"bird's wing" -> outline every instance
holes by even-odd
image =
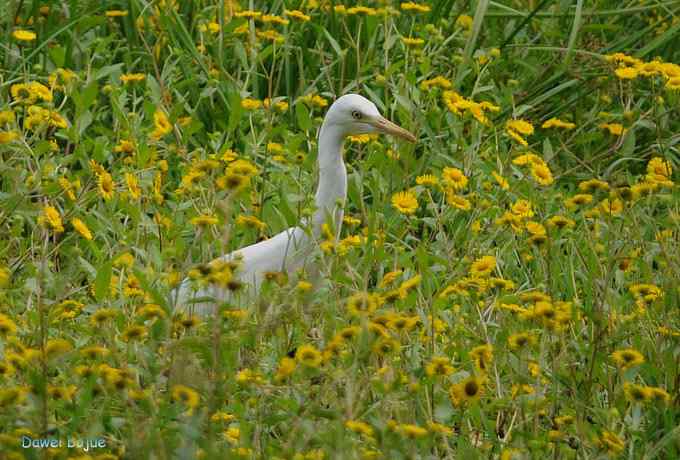
[[[299,255],[308,245],[311,240],[310,236],[300,227],[292,227],[281,232],[271,238],[245,247],[223,256],[222,260],[231,260],[242,259],[241,265],[237,271],[237,275],[241,281],[251,284],[257,289],[261,283],[264,273],[269,272],[284,271],[289,272],[297,269]]]
[[[311,252],[311,237],[300,227],[291,227],[266,240],[250,245],[227,254],[217,259],[223,261],[240,260],[241,264],[235,273],[238,279],[247,284],[247,288],[252,294],[257,292],[266,272],[285,271],[289,273],[293,272],[302,266]],[[189,300],[210,297],[224,302],[230,295],[223,290],[212,287],[206,287],[197,291],[192,290],[190,279],[184,279],[177,291],[177,303],[181,308],[185,308],[184,304]],[[213,302],[203,302],[201,303],[193,303],[191,309],[196,314],[207,314]]]

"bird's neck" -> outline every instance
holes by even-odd
[[[315,197],[316,208],[312,220],[312,229],[315,236],[320,237],[324,223],[328,223],[335,231],[335,238],[339,236],[344,213],[343,209],[347,194],[347,176],[346,169],[342,156],[342,147],[345,135],[335,126],[324,123],[321,128],[319,136],[318,149],[319,182]]]

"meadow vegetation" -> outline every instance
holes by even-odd
[[[680,454],[680,193],[674,182],[680,163],[680,1],[445,0],[428,2],[295,0],[165,0],[75,1],[8,0],[0,4],[0,459],[233,458],[327,459],[538,458],[678,458]],[[337,241],[330,229],[319,243],[317,269],[325,282],[312,284],[313,273],[269,273],[259,299],[243,297],[237,264],[206,265],[217,256],[272,235],[312,214],[316,172],[316,135],[326,109],[337,96],[355,91],[374,101],[384,115],[419,136],[415,145],[370,135],[349,138],[344,151],[350,182],[342,234]],[[198,286],[213,284],[232,290],[235,298],[204,318],[181,312],[171,294],[185,276]],[[21,437],[105,438],[105,449],[22,449]]]

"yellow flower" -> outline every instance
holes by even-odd
[[[0,111],[0,126],[3,126],[14,123],[16,119],[15,114],[13,110],[3,110],[5,111]]]
[[[425,80],[421,84],[421,89],[425,91],[429,91],[433,87],[437,87],[443,89],[448,89],[452,87],[451,81],[446,78],[442,76],[438,76],[431,79]]]
[[[668,79],[665,86],[666,89],[674,91],[679,91],[680,89],[680,76],[676,76],[678,77],[673,77]]]
[[[256,31],[257,37],[262,39],[269,40],[276,43],[283,43],[285,40],[284,36],[275,30],[272,29],[264,31]]]
[[[109,10],[105,12],[106,17],[111,17],[109,18],[118,17],[124,17],[128,15],[128,11],[126,10]]]
[[[545,186],[550,185],[554,182],[553,176],[551,171],[546,165],[540,164],[533,164],[531,167],[531,174],[534,179],[540,184]]]
[[[523,199],[519,199],[512,205],[511,210],[512,214],[522,218],[528,218],[534,215],[531,202]]]
[[[402,2],[400,6],[402,10],[407,11],[411,11],[419,13],[426,13],[431,11],[431,7],[427,5],[418,4],[414,2]]]
[[[372,351],[380,356],[383,356],[400,351],[400,345],[398,341],[394,339],[385,337],[382,337],[375,341],[372,347]]]
[[[352,420],[347,420],[345,423],[345,427],[354,432],[362,435],[369,438],[373,436],[374,431],[372,427],[364,422],[360,421]]]
[[[145,337],[147,332],[145,327],[140,325],[131,325],[124,330],[121,337],[125,342],[129,342],[137,340],[140,340]]]
[[[127,267],[128,269],[132,267],[134,263],[134,257],[130,252],[125,252],[118,256],[113,262],[113,266],[118,268],[123,267]]]
[[[8,287],[6,286],[9,284],[11,273],[9,269],[0,265],[0,288]]]
[[[603,212],[607,214],[613,215],[617,215],[621,213],[623,209],[623,203],[619,198],[611,200],[607,199],[602,200],[599,205],[599,209]]]
[[[509,184],[507,180],[495,171],[492,171],[492,175],[495,180],[498,184],[503,190],[508,190],[509,188]]]
[[[265,23],[273,23],[281,25],[287,25],[291,22],[289,20],[277,15],[269,14],[264,14],[259,18],[260,22]]]
[[[532,124],[525,120],[519,119],[514,120],[508,120],[506,123],[506,133],[514,139],[524,146],[528,146],[528,142],[524,138],[523,136],[528,136],[534,133],[534,128]]]
[[[114,195],[114,183],[111,175],[106,171],[102,169],[97,175],[98,177],[98,187],[100,195],[107,201],[112,199]]]
[[[621,124],[617,123],[604,123],[599,125],[600,128],[607,130],[611,134],[616,136],[620,136],[623,135],[627,131]]]
[[[311,17],[298,10],[284,10],[284,15],[299,20],[303,22],[311,21]]]
[[[484,256],[474,261],[470,268],[469,272],[471,276],[476,277],[485,277],[489,275],[496,267],[496,258],[492,256]]]
[[[490,344],[486,344],[475,347],[470,351],[469,355],[473,360],[477,369],[482,373],[486,373],[489,366],[493,360],[493,348]]]
[[[319,108],[323,108],[328,106],[328,101],[324,98],[318,95],[309,94],[305,96],[301,96],[298,100],[310,106]]]
[[[239,215],[236,219],[235,223],[239,226],[249,227],[257,229],[258,231],[262,231],[266,229],[267,224],[263,222],[254,216],[244,215]]]
[[[422,46],[425,42],[423,39],[419,38],[406,37],[402,37],[401,39],[404,44],[409,47],[413,47]]]
[[[615,350],[610,356],[617,366],[623,370],[642,364],[645,360],[643,355],[635,349],[629,349]]]
[[[92,240],[93,236],[86,224],[81,220],[77,218],[73,218],[71,222],[74,229],[86,239],[88,240]]]
[[[158,139],[171,132],[173,128],[166,114],[161,109],[157,109],[154,114],[154,124],[155,128],[151,134],[151,138]]]
[[[186,386],[182,385],[173,385],[171,393],[172,399],[183,404],[191,410],[197,407],[200,401],[199,394],[194,390]]]
[[[468,199],[453,192],[453,190],[448,189],[446,192],[446,203],[449,205],[464,211],[468,211],[472,208],[472,204]]]
[[[419,185],[429,186],[433,186],[437,185],[439,181],[438,180],[434,175],[430,174],[425,174],[427,175],[422,175],[417,177],[416,180],[416,184]]]
[[[473,23],[473,18],[470,16],[465,14],[461,14],[456,20],[456,26],[460,27],[464,29],[471,30]]]
[[[654,157],[649,161],[647,165],[647,169],[648,175],[655,176],[661,176],[667,179],[671,177],[673,171],[671,163],[667,160],[660,157]]]
[[[635,79],[639,73],[638,69],[634,67],[627,66],[625,67],[620,67],[615,70],[615,73],[618,78],[622,80],[629,79]]]
[[[587,193],[591,193],[597,190],[605,191],[609,189],[609,185],[607,182],[596,179],[592,179],[580,182],[578,187],[580,191]]]
[[[351,296],[348,300],[346,305],[348,310],[351,315],[356,316],[367,315],[372,313],[379,307],[379,298],[376,294],[372,294],[364,292],[360,292]]]
[[[137,178],[134,174],[130,173],[125,173],[125,178],[128,189],[129,194],[135,201],[141,197],[141,190],[138,184]]]
[[[544,160],[536,154],[530,153],[526,153],[517,157],[512,160],[513,164],[520,166],[524,166],[528,165],[531,166],[535,164],[545,164]]]
[[[213,215],[201,215],[190,219],[190,223],[195,226],[201,226],[215,225],[219,222],[218,218]]]
[[[71,351],[73,347],[70,342],[64,339],[52,339],[47,341],[47,343],[45,346],[45,353],[49,359],[62,355]]]
[[[295,352],[295,358],[299,363],[304,365],[308,367],[320,367],[322,359],[321,352],[312,345],[301,345]]]
[[[58,210],[52,206],[47,205],[43,209],[43,213],[41,217],[41,221],[45,223],[56,233],[60,233],[64,232],[64,229],[61,217]]]
[[[37,37],[35,33],[31,31],[21,29],[17,29],[13,31],[12,35],[14,39],[21,41],[25,41],[27,42],[34,41]]]
[[[20,134],[16,131],[12,130],[11,131],[1,132],[0,130],[0,144],[6,144],[20,138]]]
[[[454,433],[453,429],[445,425],[436,422],[430,421],[426,424],[428,428],[431,432],[440,434],[445,436],[449,436],[453,434]]]
[[[13,320],[12,320],[7,316],[1,313],[0,314],[0,336],[6,337],[16,335],[17,327]]]
[[[15,84],[10,87],[10,93],[15,101],[27,104],[34,104],[39,99],[50,103],[53,99],[53,95],[49,88],[38,82],[30,82],[28,83],[21,83]]]
[[[450,363],[449,358],[445,357],[433,357],[427,365],[425,369],[426,374],[431,377],[434,376],[446,376],[451,375],[454,371],[454,367]]]
[[[445,167],[442,172],[442,181],[449,186],[455,190],[459,190],[465,188],[468,182],[468,179],[460,169],[456,168],[449,167]]]
[[[464,404],[470,404],[478,400],[483,392],[484,388],[483,387],[485,380],[484,378],[475,376],[473,375],[453,385],[449,389],[449,398],[454,406],[458,407]]]
[[[275,375],[275,381],[279,383],[285,380],[292,375],[296,367],[296,360],[286,356],[281,359]]]
[[[557,118],[553,117],[543,123],[541,126],[544,129],[554,128],[558,128],[570,130],[575,128],[576,126],[575,124],[570,122],[566,122]]]
[[[590,194],[577,194],[572,197],[566,200],[565,201],[565,206],[569,209],[573,209],[580,206],[591,203],[593,200],[593,196]]]
[[[533,346],[536,342],[536,337],[530,333],[523,332],[519,333],[513,334],[508,337],[508,344],[511,350],[516,351],[520,351],[528,347]]]
[[[411,191],[405,191],[396,193],[392,197],[392,204],[394,208],[398,211],[403,214],[409,215],[414,214],[417,210],[419,205],[415,193]]]
[[[648,387],[628,382],[625,382],[623,386],[626,399],[631,402],[636,403],[642,403],[646,402],[650,400],[652,396],[652,392],[648,388]]]
[[[623,440],[618,436],[614,433],[609,431],[604,431],[599,439],[601,446],[605,448],[609,453],[613,455],[617,455],[621,453],[625,448],[625,444]]]
[[[374,8],[362,6],[355,6],[357,7],[348,8],[347,10],[347,14],[350,15],[362,15],[373,16],[377,14],[377,12]]]
[[[403,436],[413,439],[418,438],[424,437],[428,434],[428,430],[417,425],[413,424],[400,424],[395,427],[395,431]]]
[[[141,73],[133,73],[131,74],[123,74],[120,78],[121,82],[125,84],[143,81],[145,79],[146,75]]]

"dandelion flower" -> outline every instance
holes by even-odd
[[[446,203],[453,207],[464,211],[468,211],[472,209],[472,205],[469,200],[462,196],[455,193],[451,190],[447,190],[446,197]]]
[[[528,142],[524,138],[523,136],[528,136],[534,133],[534,128],[532,124],[525,120],[519,119],[514,120],[508,120],[506,123],[506,133],[511,137],[517,141],[524,146],[528,146]]]
[[[553,117],[546,121],[541,125],[541,128],[546,129],[554,128],[558,128],[570,130],[575,128],[576,126],[575,124],[570,122],[566,122],[557,118]]]
[[[172,387],[171,395],[173,400],[184,404],[190,411],[198,406],[200,398],[198,393],[194,390],[186,386],[182,385],[176,385]]]
[[[604,431],[599,439],[600,445],[608,451],[612,455],[617,455],[621,453],[625,448],[625,443],[619,436],[612,432],[608,431]]]
[[[451,401],[454,406],[458,407],[464,404],[470,404],[478,400],[483,393],[484,379],[473,375],[451,386],[449,390],[449,396]]]
[[[164,111],[157,109],[154,114],[154,125],[155,129],[151,132],[151,137],[155,139],[159,139],[172,131],[172,125]]]
[[[86,239],[88,240],[92,240],[93,236],[86,224],[81,220],[77,218],[73,218],[71,222],[74,229]]]
[[[425,369],[427,375],[431,377],[434,376],[447,376],[451,375],[454,371],[453,367],[450,363],[449,359],[445,357],[433,357],[427,365]]]
[[[445,167],[442,172],[442,181],[450,187],[455,190],[460,190],[466,187],[468,179],[460,169],[456,168],[449,167]]]
[[[469,271],[471,276],[476,277],[484,277],[489,275],[496,267],[496,258],[492,256],[487,255],[475,260],[471,266]]]
[[[7,316],[1,313],[0,314],[0,336],[5,337],[12,336],[16,334],[17,328],[16,323]]]
[[[363,292],[352,295],[347,302],[347,308],[350,314],[354,316],[359,316],[373,313],[379,307],[379,299],[377,295]]]
[[[56,233],[63,233],[64,229],[62,221],[61,216],[58,210],[52,206],[44,206],[40,220],[46,224]]]
[[[416,196],[414,192],[410,191],[404,191],[396,193],[392,197],[392,204],[394,208],[398,211],[403,214],[410,215],[415,213],[418,208],[418,201]]]
[[[642,364],[645,360],[643,355],[635,349],[628,348],[630,349],[623,349],[614,351],[610,356],[616,365],[623,370]]]
[[[414,439],[423,437],[428,434],[428,430],[424,428],[414,424],[400,424],[396,426],[395,431],[403,436],[407,438]]]
[[[552,184],[554,181],[552,173],[550,169],[546,165],[542,164],[533,164],[530,171],[533,178],[541,185],[547,186]]]
[[[400,4],[400,8],[405,11],[412,11],[418,13],[426,13],[431,11],[431,7],[427,5],[415,3],[416,2],[403,2]]]
[[[604,123],[599,125],[600,128],[603,129],[607,130],[610,134],[615,136],[619,136],[623,135],[627,131],[621,124],[617,123]]]
[[[98,187],[100,195],[107,201],[111,200],[114,195],[114,189],[115,185],[113,181],[112,176],[106,171],[102,170],[97,174],[98,180]]]
[[[510,335],[507,340],[509,346],[511,350],[516,351],[520,351],[528,347],[533,346],[536,342],[536,338],[533,334],[525,332],[521,332]]]
[[[319,367],[322,361],[322,355],[320,351],[312,345],[303,345],[297,348],[295,355],[296,360],[301,364],[308,367],[315,368]]]
[[[12,34],[13,38],[19,41],[23,41],[28,42],[34,41],[37,37],[35,33],[31,31],[20,29],[15,29]]]
[[[347,420],[345,423],[345,427],[354,432],[362,435],[369,438],[373,436],[374,431],[372,427],[366,423],[361,421],[351,420]]]

